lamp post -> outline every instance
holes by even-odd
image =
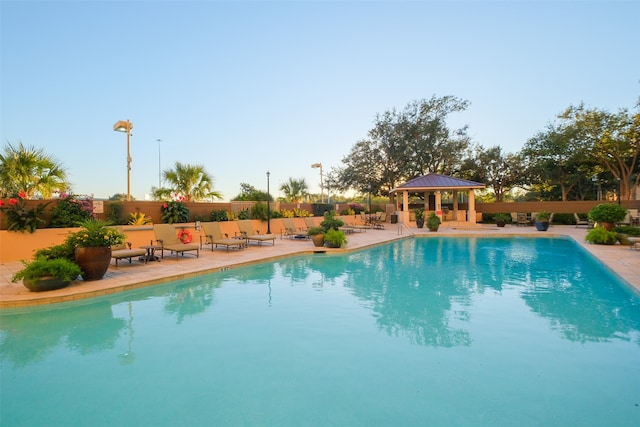
[[[369,220],[369,226],[371,227],[372,222],[371,211],[371,186],[369,183],[368,188],[368,202]]]
[[[127,136],[127,201],[130,201],[130,185],[131,167],[131,163],[132,159],[130,153],[130,145],[131,129],[133,128],[133,124],[128,120],[124,121],[119,121],[114,124],[113,130],[119,132],[126,132]]]
[[[320,177],[321,195],[321,203],[324,203],[323,186],[323,178],[322,167],[322,163],[315,163],[311,165],[311,168],[319,168],[320,170]]]
[[[161,187],[161,147],[160,143],[163,141],[161,139],[157,139],[158,145],[158,166],[159,170],[158,175],[159,173],[158,179],[159,177],[159,182],[158,189],[162,188]]]
[[[270,172],[268,171],[266,172],[267,180],[267,234],[271,234],[270,225],[270,186],[269,188],[270,180]]]

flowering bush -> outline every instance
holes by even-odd
[[[183,200],[172,200],[163,204],[162,208],[162,222],[171,224],[172,223],[184,223],[189,221],[189,210]]]
[[[7,217],[7,229],[11,231],[16,231],[34,233],[38,226],[45,221],[39,217],[42,215],[47,204],[39,204],[36,208],[27,209],[25,208],[26,202],[24,192],[20,192],[17,198],[10,198],[8,204],[10,206],[4,206],[4,201],[0,200],[0,210],[6,213]]]
[[[51,211],[51,220],[50,227],[55,228],[64,228],[77,226],[78,223],[95,217],[92,211],[92,198],[86,198],[82,199],[75,195],[63,193],[60,197],[56,205]]]
[[[113,228],[108,227],[109,222],[94,219],[90,219],[80,223],[83,229],[68,236],[65,243],[72,247],[109,247],[125,243],[126,237],[124,234]]]

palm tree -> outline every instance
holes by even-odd
[[[52,193],[56,191],[63,191],[69,188],[66,171],[53,157],[47,154],[41,149],[37,149],[33,146],[24,146],[21,141],[17,147],[8,142],[0,156],[0,197],[13,196],[23,192],[26,199],[39,195],[45,198],[50,198]]]
[[[308,196],[308,187],[304,178],[297,180],[290,177],[288,182],[281,185],[280,190],[284,192],[286,201],[293,203],[298,203]]]
[[[168,186],[154,190],[154,197],[161,200],[171,198],[176,195],[183,197],[185,201],[200,201],[212,198],[222,198],[221,194],[212,190],[213,180],[202,165],[192,165],[176,162],[173,169],[163,170],[163,177]]]

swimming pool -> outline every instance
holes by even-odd
[[[274,426],[480,426],[568,426],[637,426],[640,410],[640,298],[568,238],[441,238],[409,239],[343,255],[320,254],[286,259],[99,298],[41,308],[6,310],[0,315],[1,419],[3,426],[35,425]]]

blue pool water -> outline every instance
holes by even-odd
[[[416,238],[343,255],[313,255],[272,262],[85,301],[42,308],[6,310],[0,315],[1,397],[1,426],[580,426],[638,426],[640,422],[640,299],[568,238]]]

